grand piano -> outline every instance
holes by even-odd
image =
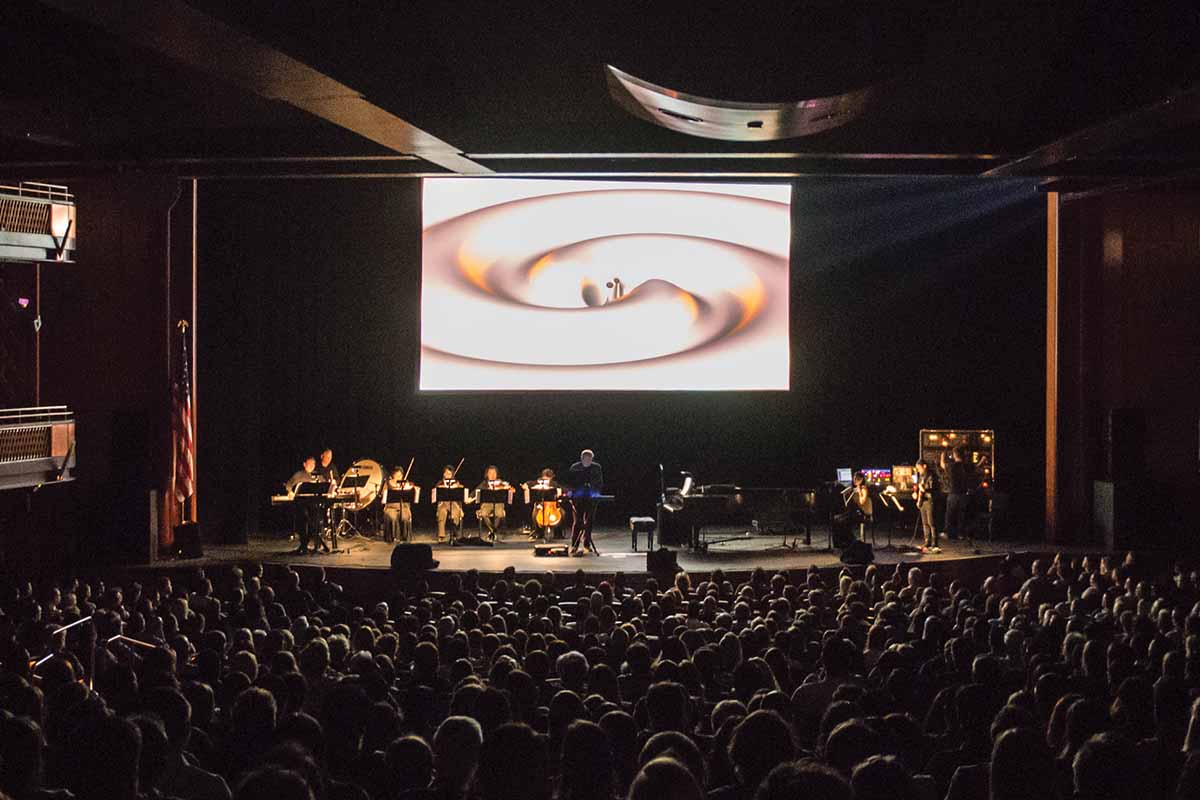
[[[804,533],[805,544],[811,544],[811,526],[819,517],[821,492],[803,488],[745,487],[734,484],[693,485],[690,475],[685,475],[683,486],[668,488],[659,509],[661,522],[660,541],[664,544],[672,544],[703,552],[711,545],[748,535],[782,536],[786,545],[787,534]],[[714,534],[710,529],[746,526],[736,535]]]

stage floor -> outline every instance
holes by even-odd
[[[440,562],[439,572],[474,570],[497,574],[512,565],[521,574],[547,572],[572,573],[579,569],[592,573],[642,572],[646,569],[644,536],[639,541],[639,550],[634,552],[627,528],[606,527],[595,531],[594,540],[600,554],[581,557],[537,557],[527,536],[509,531],[495,546],[452,546],[433,543],[430,536],[418,534],[414,541],[432,544],[434,558]],[[769,570],[806,568],[812,564],[824,569],[839,564],[838,552],[827,549],[828,529],[813,529],[811,546],[806,546],[801,535],[751,535],[740,529],[720,529],[707,532],[710,543],[707,553],[696,553],[676,546],[678,565],[689,572],[706,573],[716,569],[746,573],[759,565]],[[246,544],[206,545],[204,558],[176,563],[201,566],[255,561],[270,564],[305,565],[355,569],[389,569],[393,546],[373,537],[356,537],[339,540],[339,553],[295,555],[296,541],[285,538],[261,536],[250,538]],[[876,564],[922,563],[992,557],[1010,552],[1039,553],[1052,549],[1037,541],[978,541],[973,549],[967,541],[944,542],[942,554],[923,554],[910,546],[908,537],[895,537],[890,548],[885,534],[879,532],[875,549]]]

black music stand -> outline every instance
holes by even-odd
[[[407,503],[411,505],[415,503],[415,499],[416,491],[415,487],[406,489],[394,489],[385,487],[386,496],[384,504]]]
[[[353,467],[352,470],[343,475],[338,488],[338,498],[341,515],[337,528],[339,535],[345,535],[349,531],[353,531],[354,534],[363,535],[357,526],[359,509],[357,508],[358,502],[358,490],[366,486],[370,479],[369,473],[361,473]],[[354,515],[354,521],[348,519],[347,509],[344,504],[351,501],[355,507],[350,513]],[[344,494],[348,489],[353,491],[353,501],[349,500]]]
[[[440,485],[436,485],[431,488],[430,501],[435,507],[440,502],[459,502],[463,507],[464,518],[466,511],[465,506],[468,505],[469,489],[463,485],[452,487],[447,487]],[[452,534],[447,537],[450,544],[455,545],[461,536],[463,521],[461,517],[459,522],[456,526],[450,518]],[[448,497],[439,498],[438,493],[439,489],[448,494]],[[454,497],[454,493],[461,493],[461,497]]]
[[[336,552],[336,532],[332,528],[329,517],[332,501],[330,494],[333,486],[332,481],[325,479],[320,480],[306,481],[296,485],[294,494],[296,501],[307,507],[314,508],[323,508],[324,526],[316,532],[319,546],[324,544],[324,533],[329,530],[331,537],[330,551]],[[310,520],[306,515],[306,526]]]
[[[563,497],[570,505],[573,517],[573,525],[577,524],[579,502],[593,502],[592,516],[593,520],[598,507],[597,500],[602,496],[601,492],[593,488],[588,483],[576,482],[573,486],[563,492]],[[594,539],[589,535],[586,548],[596,555],[600,554],[594,543]]]
[[[476,497],[477,502],[482,505],[483,503],[502,504],[507,508],[510,488],[481,488],[477,490]],[[482,517],[479,517],[479,530],[481,538],[483,533],[483,526]],[[497,532],[502,523],[497,524]]]
[[[560,487],[549,487],[541,488],[530,486],[528,489],[531,506],[538,503],[551,502],[557,502],[560,498]],[[542,541],[549,541],[553,533],[553,526],[543,526],[542,531]]]

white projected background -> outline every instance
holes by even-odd
[[[420,388],[424,390],[787,390],[789,382],[788,305],[789,279],[790,187],[781,185],[608,182],[470,178],[436,178],[424,180]]]

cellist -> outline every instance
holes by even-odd
[[[523,482],[522,486],[525,504],[529,505],[531,501],[530,490],[541,490],[554,489],[553,495],[556,501],[548,502],[538,501],[532,509],[532,518],[535,528],[529,537],[533,539],[542,538],[546,532],[561,522],[562,518],[562,512],[557,502],[557,498],[561,495],[561,487],[555,480],[555,471],[549,468],[542,469],[539,476],[533,483]]]

